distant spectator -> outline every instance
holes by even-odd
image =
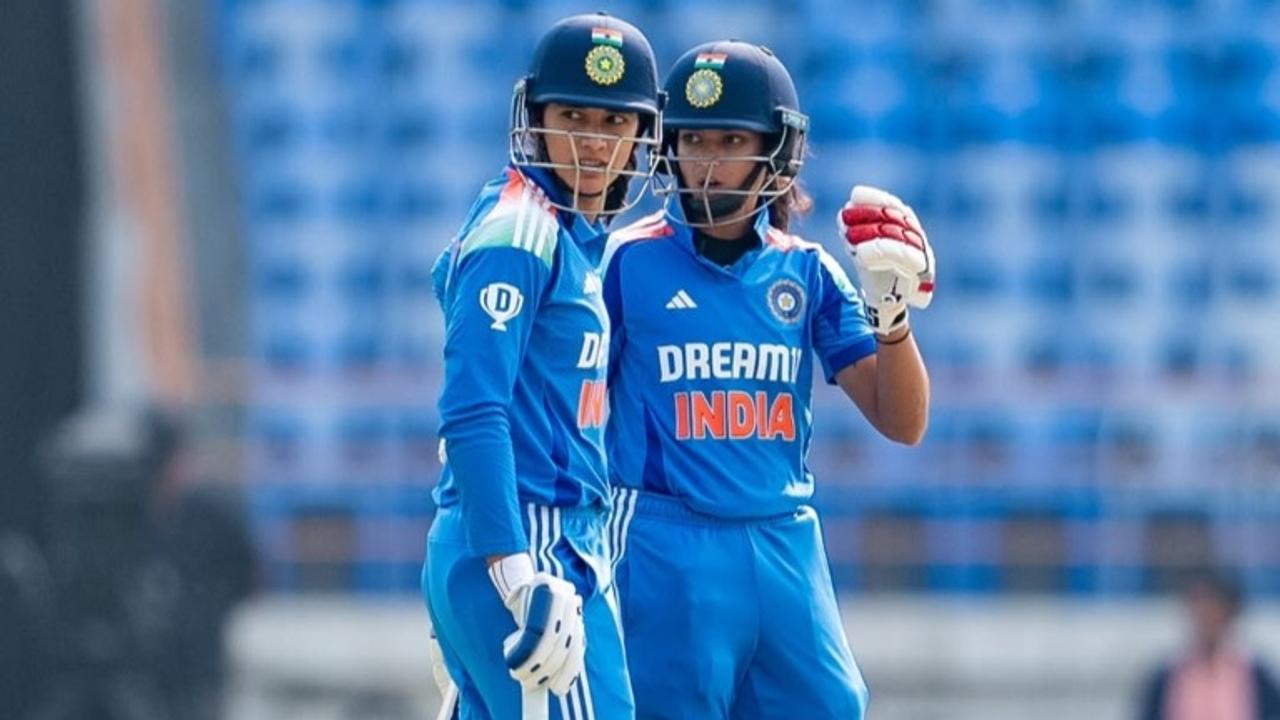
[[[153,409],[95,408],[78,412],[57,427],[43,446],[43,462],[50,490],[51,544],[43,551],[44,566],[16,552],[13,542],[0,547],[5,568],[18,568],[0,576],[21,589],[52,585],[41,602],[9,603],[39,621],[36,609],[48,607],[54,619],[36,627],[53,626],[41,640],[52,649],[45,696],[34,710],[18,714],[0,710],[5,720],[215,720],[220,716],[227,669],[223,645],[223,630],[233,608],[253,591],[255,563],[238,490],[193,479],[186,433],[177,418]],[[48,583],[32,582],[44,573]]]
[[[1191,633],[1190,643],[1185,651],[1160,667],[1148,684],[1143,697],[1140,720],[1280,720],[1280,692],[1270,671],[1240,644],[1232,631],[1243,608],[1243,597],[1239,584],[1222,572],[1205,572],[1198,575],[1189,583],[1185,597]]]

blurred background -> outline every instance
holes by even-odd
[[[930,432],[918,449],[883,442],[838,392],[817,386],[812,467],[850,640],[871,685],[876,720],[1136,717],[1146,678],[1192,636],[1177,593],[1206,567],[1225,571],[1246,595],[1241,644],[1280,663],[1280,197],[1280,3],[1273,0],[598,0],[7,0],[0,4],[0,630],[0,705],[11,718],[423,718],[437,703],[425,652],[426,616],[416,593],[435,478],[442,328],[428,273],[482,184],[506,162],[507,102],[540,34],[561,16],[604,9],[642,27],[664,68],[692,44],[731,36],[769,45],[791,69],[812,122],[812,156],[801,176],[818,205],[799,232],[836,250],[833,216],[855,181],[887,187],[913,204],[929,231],[940,265],[937,301],[913,323],[935,384]]]

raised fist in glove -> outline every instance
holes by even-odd
[[[839,225],[855,267],[870,320],[877,333],[887,334],[907,325],[907,307],[926,308],[932,300],[934,285],[934,256],[926,235],[913,210],[894,195],[871,186],[857,185],[853,189],[849,200],[839,213]]]
[[[573,584],[544,572],[535,573],[531,558],[525,553],[505,557],[490,566],[489,573],[504,603],[515,619],[517,630],[505,639],[504,655],[511,676],[521,684],[525,691],[545,690],[564,696],[584,669],[586,641],[582,610],[582,600]]]

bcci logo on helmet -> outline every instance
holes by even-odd
[[[512,285],[506,283],[496,282],[488,285],[481,292],[479,298],[481,307],[493,320],[490,328],[499,331],[507,331],[506,322],[517,316],[522,310],[524,299],[519,289]]]
[[[609,86],[616,84],[621,80],[625,72],[626,63],[621,51],[624,41],[623,35],[620,31],[602,27],[593,27],[591,33],[593,47],[586,57],[586,73],[590,79],[598,85]]]
[[[701,109],[711,107],[719,101],[723,92],[723,82],[719,74],[710,69],[699,69],[690,76],[686,85],[686,98],[691,106]]]
[[[704,52],[697,55],[694,65],[695,71],[689,76],[685,88],[686,99],[692,107],[700,109],[708,108],[720,101],[725,86],[719,72],[723,70],[728,54],[721,52]]]
[[[588,54],[586,58],[586,72],[589,78],[598,85],[607,86],[613,85],[621,80],[625,72],[625,59],[621,52],[614,46],[601,44],[594,47]]]
[[[781,322],[791,324],[798,322],[804,310],[805,296],[803,289],[796,283],[790,280],[779,280],[771,285],[768,292],[768,304],[773,315]]]

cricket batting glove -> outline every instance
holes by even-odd
[[[504,641],[504,655],[510,674],[526,691],[547,690],[557,695],[566,695],[584,668],[586,641],[581,599],[572,583],[544,572],[535,572],[530,556],[522,553],[508,556],[490,566],[489,574],[505,605],[514,617],[518,629]]]
[[[857,185],[853,189],[849,200],[838,214],[839,225],[856,270],[871,324],[877,333],[886,334],[907,325],[908,306],[925,309],[933,298],[935,270],[934,255],[926,235],[913,210],[894,195],[871,186]]]

